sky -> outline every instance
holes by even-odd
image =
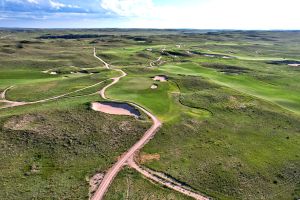
[[[262,29],[266,30],[275,29],[285,29],[300,30],[300,0],[0,0],[0,27],[43,28],[181,28],[204,29]]]

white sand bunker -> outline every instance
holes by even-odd
[[[93,102],[91,106],[92,109],[96,111],[98,111],[109,114],[118,115],[126,115],[130,116],[139,117],[140,116],[140,112],[134,107],[126,103],[108,102]]]
[[[168,79],[168,77],[164,75],[158,75],[154,77],[153,80],[155,81],[166,82]]]
[[[157,89],[158,87],[158,85],[157,84],[153,84],[151,87],[151,89]]]
[[[288,64],[289,66],[294,67],[299,67],[300,65],[300,64],[294,63],[296,64]]]

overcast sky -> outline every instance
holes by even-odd
[[[209,29],[300,29],[300,0],[0,0],[0,27],[28,27],[51,28],[106,28],[110,27],[117,28],[184,28]]]

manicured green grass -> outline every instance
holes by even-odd
[[[91,75],[70,75],[67,77],[58,75],[54,80],[48,79],[48,81],[42,78],[35,81],[29,82],[31,83],[21,84],[16,86],[7,92],[7,99],[21,101],[33,101],[40,100],[60,95],[78,90],[93,85],[110,78],[118,75],[118,73],[113,71],[102,71],[104,72]],[[93,92],[96,92],[98,90],[93,89]],[[92,88],[88,88],[89,92]]]
[[[159,83],[151,79],[151,74],[147,77],[137,76],[129,76],[122,79],[119,83],[108,90],[107,93],[108,97],[114,99],[118,99],[128,101],[135,102],[143,106],[151,111],[164,121],[173,120],[175,119],[183,112],[193,115],[194,114],[198,115],[198,117],[206,117],[209,115],[206,111],[192,108],[188,108],[178,103],[176,99],[178,89],[175,83],[171,81]],[[158,89],[152,89],[150,88],[153,83],[158,85]]]
[[[299,87],[297,90],[289,90],[283,85],[273,85],[260,80],[258,80],[248,75],[229,75],[218,72],[214,70],[205,68],[193,63],[187,64],[164,65],[160,70],[175,74],[183,74],[188,75],[201,76],[206,77],[218,83],[232,88],[241,92],[261,98],[270,101],[296,113],[300,113],[300,107],[299,103],[300,101],[300,97],[298,91]]]

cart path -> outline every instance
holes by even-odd
[[[99,200],[103,199],[104,196],[113,180],[121,169],[122,169],[124,165],[126,165],[128,160],[150,140],[161,126],[162,125],[158,118],[144,108],[134,103],[128,103],[138,108],[150,117],[153,123],[151,127],[146,131],[141,139],[136,143],[126,152],[123,155],[122,154],[118,160],[106,173],[98,188],[91,199],[94,200]],[[121,78],[126,76],[127,75],[123,70],[119,69],[112,69],[113,70],[121,72],[121,75],[117,77],[113,78],[112,77],[113,82],[103,88],[100,92],[101,97],[104,99],[108,100],[107,96],[106,98],[105,92],[108,88],[117,83]],[[111,69],[107,63],[100,58],[96,55],[95,54],[96,50],[94,48],[94,56],[100,60],[100,61],[106,65],[104,66],[109,68],[107,69]]]
[[[138,172],[144,176],[148,179],[153,180],[153,181],[165,186],[176,191],[191,197],[197,200],[208,200],[210,199],[202,195],[192,191],[192,189],[186,187],[174,180],[172,180],[168,177],[164,176],[164,175],[151,170],[140,166],[134,161],[134,157],[132,156],[128,161],[128,166],[134,169]]]
[[[6,99],[6,93],[8,90],[13,88],[15,86],[11,86],[3,91],[0,96],[1,97],[0,102],[8,104],[1,107],[0,106],[0,110],[2,109],[14,107],[18,106],[34,104],[47,102],[53,100],[54,100],[65,97],[65,96],[70,95],[84,90],[97,86],[110,79],[106,79],[106,80],[101,81],[95,84],[87,86],[83,88],[70,92],[66,93],[56,96],[40,100],[30,102],[26,102],[12,101]],[[94,93],[86,95],[81,95],[77,97],[83,96],[86,96],[96,94],[97,92]]]
[[[150,112],[141,106],[137,104],[129,102],[129,104],[138,108],[151,118],[153,124],[144,134],[140,140],[136,143],[126,152],[122,154],[114,165],[107,171],[98,188],[91,199],[92,200],[102,200],[110,185],[121,169],[126,165],[128,165],[136,170],[147,178],[155,181],[170,188],[186,195],[194,198],[198,200],[206,200],[210,199],[194,192],[183,187],[179,184],[175,182],[169,182],[165,180],[166,182],[158,178],[153,175],[136,164],[133,159],[134,155],[151,140],[162,125],[159,119]],[[123,70],[119,69],[111,69],[109,64],[104,61],[96,55],[96,50],[94,47],[94,56],[104,64],[106,68],[117,71],[121,72],[120,76],[112,78],[113,82],[103,88],[99,93],[104,100],[111,100],[106,97],[105,93],[108,88],[114,85],[119,82],[119,80],[127,75]]]

